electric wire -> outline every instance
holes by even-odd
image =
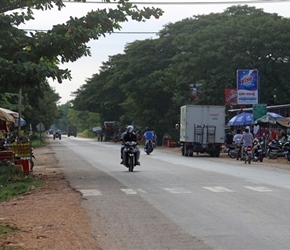
[[[119,31],[115,31],[109,34],[156,34],[160,32],[151,31],[147,32],[145,31],[139,31],[133,32],[135,31],[125,32]],[[36,32],[34,31],[41,32],[47,32],[48,30],[31,29],[30,29],[20,29],[28,32]]]
[[[226,4],[254,4],[277,3],[290,2],[290,0],[240,0],[236,1],[211,1],[187,2],[169,2],[171,1],[165,2],[132,2],[130,1],[131,4],[150,5],[207,5]],[[65,0],[63,0],[63,2],[72,3],[82,3],[87,4],[85,3],[102,4],[118,4],[118,1],[111,2],[99,1],[92,1],[80,2]]]

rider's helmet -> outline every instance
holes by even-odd
[[[134,131],[134,127],[131,125],[130,124],[127,128],[127,132],[132,133]]]
[[[247,127],[243,130],[247,133],[249,132],[249,129]]]

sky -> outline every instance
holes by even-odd
[[[148,1],[155,4],[138,5],[139,8],[148,7],[158,7],[164,10],[165,13],[158,19],[152,18],[144,22],[131,21],[121,24],[122,28],[121,32],[158,32],[163,29],[164,25],[170,23],[174,23],[183,19],[197,15],[222,12],[227,8],[233,5],[241,4],[242,5],[246,4],[252,6],[263,9],[266,12],[273,13],[277,13],[282,16],[290,18],[290,1],[284,0],[285,1],[270,0],[266,1],[252,0],[245,1],[229,0],[221,1],[213,0],[209,1],[197,0],[188,0],[184,1],[172,0],[168,1],[164,0]],[[151,33],[149,34],[112,34],[98,40],[92,40],[87,44],[91,49],[91,57],[83,57],[74,62],[61,65],[60,68],[67,68],[71,70],[72,80],[64,80],[62,84],[50,79],[48,80],[50,85],[61,98],[58,104],[64,104],[74,98],[71,94],[85,84],[87,79],[90,79],[94,74],[99,73],[99,69],[103,62],[108,61],[109,57],[118,54],[124,53],[124,49],[127,44],[137,40],[152,39],[158,39],[157,35]],[[53,10],[41,11],[34,11],[35,20],[27,23],[20,28],[39,30],[46,30],[51,29],[53,25],[64,23],[68,20],[70,16],[75,17],[82,17],[91,10],[102,9],[109,7],[113,9],[114,5],[101,3],[101,0],[87,0],[87,3],[83,3],[65,2],[66,7],[59,11],[55,7]],[[144,3],[147,1],[141,0],[133,0],[134,3],[140,2]],[[164,4],[171,2],[179,4]],[[183,4],[187,2],[195,4]],[[94,1],[94,3],[89,3],[89,1]]]

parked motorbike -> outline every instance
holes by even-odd
[[[151,141],[153,140],[147,140],[145,143],[144,150],[148,156],[151,152],[153,152],[154,146],[153,142]]]
[[[231,145],[227,145],[227,150],[226,148],[229,157],[232,158],[236,158],[236,146],[232,144]]]
[[[276,159],[280,156],[284,156],[285,154],[284,155],[283,145],[281,141],[273,140],[268,144],[267,153],[267,157],[270,159]]]
[[[243,158],[246,165],[247,161],[249,165],[250,164],[252,159],[252,148],[251,146],[247,146],[245,148],[244,146],[243,154]]]
[[[123,164],[123,165],[127,167],[130,172],[133,172],[134,167],[137,165],[137,145],[138,143],[134,141],[129,141],[124,143],[125,146],[124,151],[126,155],[125,159],[126,159]]]
[[[283,145],[284,155],[287,160],[288,164],[290,161],[290,142],[288,139]]]
[[[258,161],[263,162],[264,157],[264,153],[261,145],[258,139],[254,139],[253,146],[253,161],[256,162]]]

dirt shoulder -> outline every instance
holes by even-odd
[[[81,207],[82,195],[71,188],[63,176],[53,153],[49,148],[37,149],[35,151],[36,160],[33,175],[38,179],[42,180],[45,184],[39,189],[35,189],[31,186],[31,191],[20,197],[16,198],[0,203],[0,224],[12,226],[18,228],[13,235],[0,238],[0,249],[30,249],[50,249],[60,249],[64,250],[79,249],[99,249],[90,226],[90,220],[86,213]]]

